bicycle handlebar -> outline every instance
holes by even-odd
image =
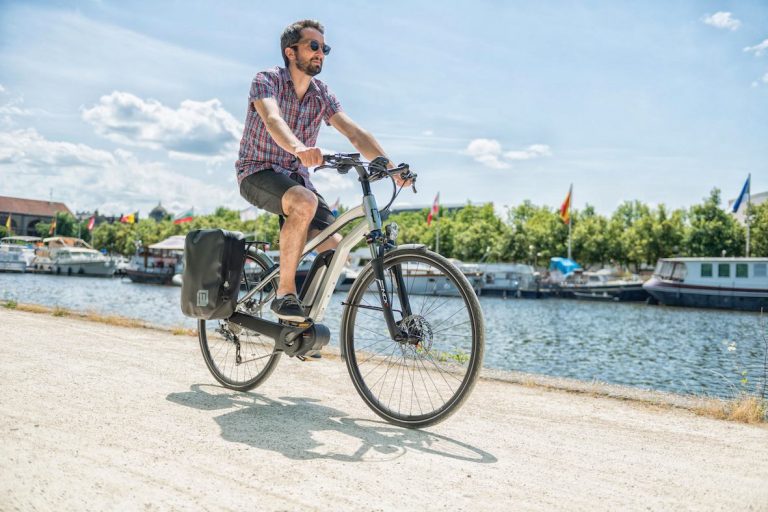
[[[338,153],[323,155],[324,164],[315,168],[315,172],[322,169],[335,169],[341,174],[345,174],[354,167],[365,170],[369,181],[372,182],[398,174],[406,181],[410,181],[413,187],[414,194],[416,193],[415,182],[418,175],[410,171],[408,164],[402,163],[391,169],[386,168],[390,161],[383,157],[378,157],[371,162],[365,162],[360,159],[360,153]]]

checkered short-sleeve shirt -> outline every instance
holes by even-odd
[[[342,109],[338,100],[323,82],[313,78],[303,99],[300,103],[295,92],[289,71],[285,68],[276,67],[257,74],[251,84],[246,120],[242,139],[240,144],[239,157],[235,165],[239,184],[248,176],[258,171],[270,168],[285,174],[296,172],[303,177],[308,188],[315,191],[314,187],[311,183],[308,171],[295,156],[281,148],[272,138],[260,116],[253,106],[253,100],[274,97],[279,107],[281,115],[297,138],[308,147],[315,147],[322,120],[330,125],[330,118]]]

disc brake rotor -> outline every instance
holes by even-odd
[[[403,319],[400,325],[407,335],[409,344],[415,345],[426,351],[430,351],[433,341],[433,331],[430,324],[423,316],[417,315],[410,315]]]

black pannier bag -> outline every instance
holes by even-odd
[[[236,306],[245,255],[245,239],[242,233],[216,229],[205,229],[188,232],[185,242],[185,260],[181,296],[181,310],[187,316],[207,320],[227,318],[233,314]]]

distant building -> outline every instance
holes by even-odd
[[[148,215],[148,217],[158,222],[165,220],[170,218],[170,215],[164,207],[163,208],[159,201],[158,204]]]
[[[390,209],[391,214],[421,212],[425,210],[429,211],[432,207],[432,203],[428,205],[420,206],[395,206]],[[461,210],[467,206],[466,204],[440,204],[440,210],[444,212],[449,212],[453,213]],[[475,206],[483,206],[479,204]]]
[[[9,215],[11,216],[11,229],[15,235],[38,236],[36,228],[37,224],[41,222],[46,223],[51,223],[55,215],[60,212],[64,213],[73,214],[64,203],[47,201],[0,196],[0,225],[5,226]]]
[[[742,224],[746,224],[746,208],[747,202],[745,198],[740,206],[739,211],[735,213],[732,212],[733,205],[737,199],[729,199],[728,204],[728,211]],[[759,205],[768,200],[768,192],[761,192],[763,193],[751,194],[750,203],[754,206]]]

